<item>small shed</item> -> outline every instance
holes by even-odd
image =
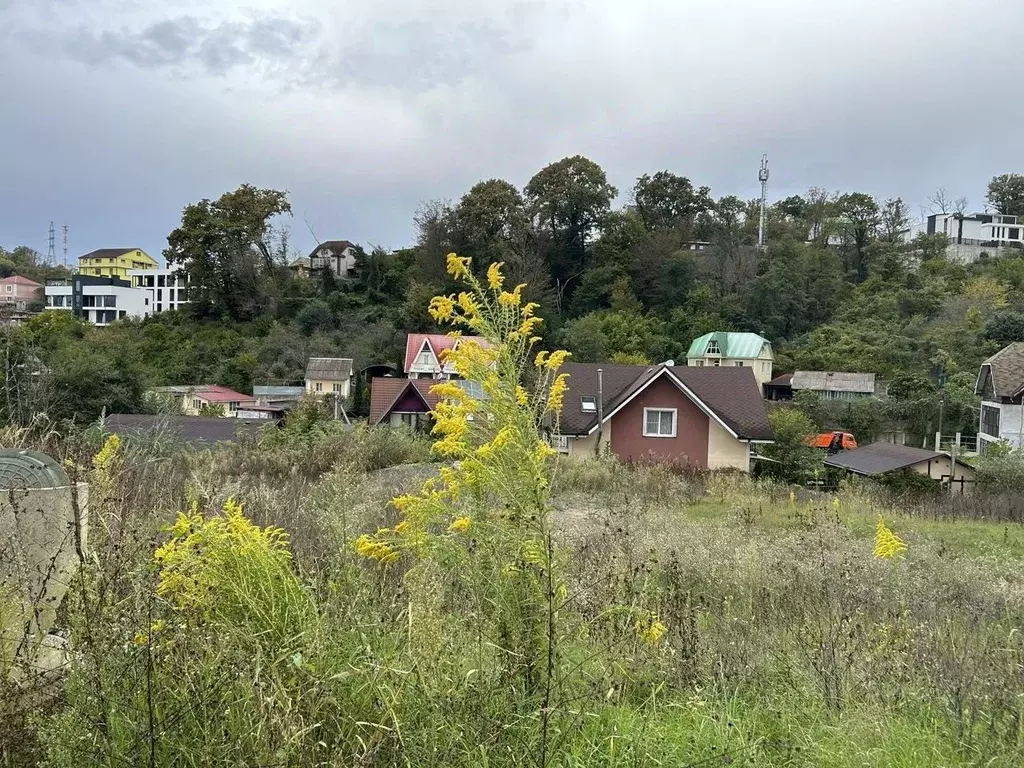
[[[853,474],[869,477],[878,476],[892,471],[907,470],[930,477],[946,485],[951,485],[961,492],[976,479],[973,468],[959,460],[954,461],[951,453],[882,442],[875,442],[850,451],[845,451],[829,456],[825,461],[826,466],[847,471]]]

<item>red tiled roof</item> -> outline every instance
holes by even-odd
[[[444,334],[409,333],[407,337],[404,371],[408,373],[423,347],[424,341],[428,342],[433,353],[443,367],[441,352],[445,350],[450,350],[454,348],[456,343],[467,340],[473,340],[482,347],[489,347],[490,343],[484,338],[472,336],[454,337]]]
[[[432,410],[439,401],[438,397],[430,393],[430,389],[437,381],[430,379],[413,379],[386,377],[372,378],[371,385],[371,396],[370,409],[368,421],[370,425],[378,424],[389,416],[391,411],[394,406],[410,387],[420,396],[428,410]]]
[[[0,283],[5,284],[14,284],[35,287],[42,287],[41,284],[19,275],[14,275],[6,278],[0,279]]]

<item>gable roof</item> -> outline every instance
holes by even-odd
[[[793,374],[791,385],[794,390],[808,390],[826,392],[848,392],[870,394],[875,394],[875,374],[869,373],[798,371]]]
[[[0,279],[0,283],[5,284],[13,284],[39,288],[43,286],[41,284],[20,275],[14,275]]]
[[[687,354],[687,358],[700,358],[705,356],[708,343],[716,340],[721,351],[721,357],[748,359],[757,359],[761,354],[763,347],[767,344],[771,352],[770,342],[758,334],[742,332],[712,332],[699,337],[692,342]]]
[[[430,387],[439,382],[429,379],[413,379],[385,377],[371,379],[371,387],[370,408],[368,421],[371,426],[376,425],[389,416],[396,403],[409,391],[415,392],[419,397],[427,411],[431,410],[439,403],[439,398],[430,392]]]
[[[570,374],[559,429],[563,435],[586,435],[597,428],[597,413],[582,411],[582,397],[598,397],[598,368],[603,371],[602,415],[605,421],[660,376],[668,376],[682,392],[731,433],[744,440],[773,440],[774,434],[768,421],[766,407],[752,370],[745,367],[640,366],[603,364],[569,364],[563,366],[561,371]]]
[[[1014,342],[1005,347],[982,363],[976,387],[976,394],[982,394],[986,372],[990,376],[995,397],[1000,398],[1012,398],[1018,396],[1024,387],[1024,342]]]
[[[152,388],[156,392],[181,397],[192,395],[211,402],[237,402],[254,401],[254,396],[247,395],[219,385],[171,385]]]
[[[485,338],[474,336],[463,336],[455,337],[445,334],[408,333],[407,337],[404,370],[407,374],[423,348],[424,342],[428,344],[439,364],[443,367],[444,363],[441,359],[441,351],[452,350],[457,344],[471,339],[482,347],[489,347],[490,343]]]
[[[862,475],[874,475],[906,468],[922,462],[949,455],[943,452],[938,452],[926,449],[888,443],[872,443],[853,450],[840,452],[825,459],[825,465],[847,470]]]
[[[349,358],[326,358],[312,357],[308,361],[305,375],[307,380],[345,381],[351,378],[353,364],[353,360]]]
[[[327,249],[339,255],[348,248],[354,248],[355,244],[346,240],[330,240],[318,244],[310,253],[309,258],[318,257],[320,250]]]

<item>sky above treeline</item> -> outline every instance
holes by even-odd
[[[457,199],[479,180],[499,176],[522,187],[540,167],[568,155],[584,154],[603,166],[625,203],[637,175],[669,168],[720,195],[757,196],[759,156],[769,153],[771,200],[802,192],[811,186],[904,198],[917,213],[938,186],[982,209],[987,181],[997,173],[1024,171],[1024,56],[1019,52],[1024,3],[1000,0],[419,0],[0,0],[0,246],[30,245],[45,254],[50,220],[59,226],[67,222],[71,257],[99,247],[138,246],[158,256],[187,203],[217,196],[245,182],[289,191],[293,206],[292,245],[306,253],[318,237],[400,248],[414,239],[412,216],[423,199]]]

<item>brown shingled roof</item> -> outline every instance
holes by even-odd
[[[431,379],[411,379],[387,377],[372,378],[371,385],[371,401],[368,421],[370,425],[378,424],[390,415],[392,408],[410,387],[417,392],[425,404],[427,410],[432,410],[440,399],[429,392],[430,388],[438,382]]]
[[[1011,398],[1016,397],[1024,386],[1024,342],[1013,342],[983,362],[975,394],[982,394],[986,369],[990,377],[995,396],[999,398]]]
[[[633,366],[606,364],[566,364],[562,369],[569,377],[559,429],[563,435],[586,435],[597,425],[597,413],[583,411],[581,399],[585,397],[597,397],[599,368],[603,370],[603,413],[606,418],[659,375],[668,375],[688,389],[699,402],[741,439],[758,440],[773,440],[774,434],[768,421],[766,407],[752,369],[744,367]]]

